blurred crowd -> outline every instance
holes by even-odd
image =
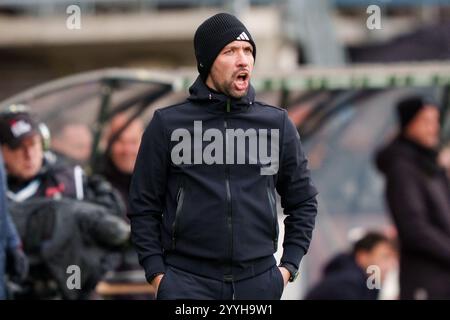
[[[448,149],[440,140],[440,124],[441,106],[431,97],[417,94],[403,97],[396,103],[396,113],[398,124],[398,131],[387,144],[376,150],[373,162],[385,179],[385,202],[395,227],[395,232],[382,233],[370,232],[360,237],[349,250],[332,258],[325,266],[322,278],[307,294],[306,299],[375,299],[380,298],[379,290],[395,284],[399,289],[387,294],[390,298],[406,300],[450,299],[450,202]]]
[[[45,126],[26,107],[3,112],[0,116],[0,140],[2,160],[0,164],[0,299],[153,299],[152,289],[146,282],[129,237],[128,204],[128,190],[144,127],[142,120],[130,118],[125,114],[116,114],[110,121],[104,137],[105,146],[100,156],[91,153],[93,137],[88,126],[78,122],[63,123],[52,132],[51,138],[46,132]],[[407,299],[450,299],[450,192],[446,164],[446,150],[439,154],[439,105],[428,97],[418,95],[407,97],[398,102],[396,109],[400,128],[397,136],[377,152],[374,163],[386,179],[385,189],[386,201],[397,231],[389,233],[369,229],[352,242],[348,250],[333,257],[324,267],[322,278],[306,293],[306,299],[380,299],[380,289],[390,281],[389,275],[399,269],[399,293],[390,298]],[[68,265],[77,265],[81,271],[74,285],[80,284],[78,290],[72,290],[68,284]]]
[[[0,261],[7,269],[1,270],[2,298],[21,299],[92,299],[99,298],[96,288],[100,283],[107,283],[102,287],[106,297],[110,293],[112,298],[153,298],[150,286],[141,287],[145,280],[138,263],[137,256],[129,240],[130,227],[127,217],[128,189],[144,126],[140,120],[128,121],[127,115],[120,114],[112,118],[105,137],[107,146],[92,174],[86,174],[90,158],[93,137],[88,126],[80,123],[65,123],[55,130],[51,140],[46,127],[23,105],[21,109],[16,107],[0,114],[0,140],[4,166],[2,161],[2,215],[7,229],[5,240],[5,249]],[[76,265],[80,269],[79,290],[67,289],[68,265]],[[133,287],[139,283],[138,291]]]

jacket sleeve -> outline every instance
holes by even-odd
[[[428,218],[428,210],[423,191],[417,178],[417,173],[412,170],[408,165],[398,162],[393,164],[389,173],[387,183],[387,200],[391,211],[394,217],[403,247],[411,251],[420,252],[439,261],[450,268],[450,236],[431,223]],[[446,211],[440,214],[448,214]]]
[[[169,163],[168,142],[161,116],[159,111],[156,111],[149,125],[143,135],[135,166],[130,188],[129,200],[130,210],[129,216],[131,227],[131,239],[137,251],[140,263],[144,269],[148,281],[153,274],[165,271],[165,266],[162,255],[161,231],[160,227],[164,205],[165,192],[166,192],[167,170]]]
[[[7,211],[6,213],[6,223],[7,243],[7,248],[10,250],[16,250],[16,249],[21,247],[22,245],[21,240],[19,236],[16,228],[9,213]]]
[[[317,213],[317,191],[312,182],[306,159],[298,132],[295,126],[288,117],[284,110],[283,119],[282,142],[280,148],[280,165],[277,178],[276,188],[281,198],[281,204],[287,216],[284,221],[285,227],[285,233],[283,245],[284,251],[280,262],[287,262],[294,265],[298,268],[301,260],[308,250],[311,239]]]

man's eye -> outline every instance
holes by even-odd
[[[227,50],[223,53],[227,55],[232,54],[232,50]]]

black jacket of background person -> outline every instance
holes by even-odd
[[[400,264],[400,284],[401,298],[407,299],[420,298],[425,298],[423,293],[427,292],[427,298],[450,298],[450,195],[448,181],[444,171],[437,165],[436,152],[425,148],[405,138],[399,137],[378,153],[377,160],[378,167],[386,176],[386,190],[387,202],[398,230],[401,249]]]
[[[124,216],[125,212],[125,205],[118,191],[113,188],[109,182],[99,175],[86,176],[83,170],[80,173],[80,182],[77,188],[75,168],[80,166],[72,166],[63,158],[57,156],[52,152],[46,152],[44,156],[43,166],[35,176],[27,181],[22,181],[11,175],[8,175],[8,200],[14,202],[20,202],[32,199],[43,198],[58,200],[62,198],[68,198],[77,199],[81,189],[82,200],[98,204],[107,208],[111,214]],[[27,189],[32,189],[33,184],[39,185],[34,192],[27,192]]]
[[[55,200],[50,198],[38,197],[22,202],[9,202],[9,210],[23,243],[23,248],[30,261],[30,272],[20,291],[14,295],[14,299],[86,299],[107,271],[114,269],[117,263],[117,255],[120,251],[122,245],[129,240],[129,229],[126,223],[118,215],[113,215],[107,207],[90,202],[66,198]],[[68,286],[70,274],[67,270],[70,266],[76,266],[80,268],[80,288],[75,290]]]
[[[277,247],[278,229],[275,196],[275,188],[281,196],[281,203],[286,215],[283,261],[298,266],[309,246],[317,212],[316,190],[312,183],[298,132],[284,110],[254,101],[254,91],[251,87],[246,97],[236,100],[212,91],[198,78],[190,89],[190,96],[185,102],[156,111],[143,136],[130,189],[130,197],[132,240],[136,247],[140,262],[146,272],[147,279],[158,272],[165,272],[165,263],[195,274],[221,280],[238,280],[253,276],[270,268],[275,264],[274,253]],[[171,158],[171,150],[179,141],[171,141],[172,130],[185,127],[194,138],[194,121],[202,121],[203,131],[211,127],[221,131],[224,138],[225,128],[258,129],[279,129],[279,155],[280,163],[277,175],[261,175],[261,164],[248,164],[248,142],[246,153],[246,164],[174,164]],[[203,148],[211,142],[203,142]]]
[[[128,222],[128,218],[126,217],[126,213],[129,212],[129,203],[128,201],[129,191],[132,175],[131,173],[125,173],[120,171],[113,162],[109,153],[102,158],[102,163],[99,170],[99,174],[105,178],[112,186],[112,187],[118,191],[121,197],[125,204],[126,208],[126,212],[124,212],[124,217]]]
[[[338,255],[331,259],[324,269],[323,277],[318,284],[316,284],[306,296],[306,300],[376,300],[379,293],[379,289],[369,289],[367,285],[367,275],[362,268],[357,265],[353,256],[353,255],[344,253]]]
[[[127,215],[129,211],[129,200],[128,202],[129,191],[132,175],[131,173],[125,173],[120,171],[113,162],[109,153],[103,157],[101,166],[99,172],[112,186],[112,187],[118,191],[122,199],[126,205],[126,209],[121,216],[128,224],[129,222]],[[116,271],[141,270],[136,252],[130,240],[123,248],[121,258],[121,262]]]

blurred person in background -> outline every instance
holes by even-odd
[[[445,170],[439,165],[437,161],[440,129],[439,119],[440,111],[437,104],[430,98],[418,95],[403,98],[397,103],[397,110],[400,128],[400,134],[378,152],[376,158],[376,163],[380,171],[386,176],[386,199],[398,231],[400,246],[400,299],[450,299],[450,195],[449,184]]]
[[[134,119],[128,124],[129,118],[126,114],[121,113],[114,116],[111,120],[109,131],[105,158],[99,173],[105,177],[112,185],[115,189],[119,191],[125,203],[128,207],[128,196],[132,175],[138,152],[144,128],[143,122],[138,118]]]
[[[26,278],[28,271],[28,261],[22,250],[22,244],[14,224],[7,210],[6,193],[6,176],[4,171],[2,154],[0,150],[0,300],[7,299],[5,272],[11,281],[20,283]]]
[[[58,158],[55,154],[46,149],[43,135],[35,118],[29,112],[5,112],[0,117],[0,146],[3,153],[7,175],[8,199],[14,202],[19,202],[38,197],[57,199],[64,197],[80,200],[86,200],[98,203],[110,208],[114,212],[123,211],[124,205],[120,198],[108,182],[98,176],[87,177],[80,166],[72,166]]]
[[[57,161],[56,157],[51,153],[44,152],[44,138],[41,134],[37,121],[27,112],[12,112],[10,113],[4,113],[0,118],[0,141],[1,147],[4,157],[8,180],[8,198],[13,201],[20,202],[35,197],[46,197],[61,198],[62,196],[80,199],[84,197],[82,185],[83,174],[81,168],[75,168],[65,165]]]
[[[130,121],[130,117],[123,113],[119,113],[112,118],[110,124],[108,133],[106,153],[98,173],[104,176],[120,194],[127,207],[126,213],[128,213],[128,195],[133,171],[144,129],[141,119],[137,118]],[[145,276],[135,276],[143,271],[139,263],[136,251],[133,247],[130,241],[123,249],[119,266],[107,281],[123,284],[142,283],[146,283]],[[113,297],[115,299],[152,299],[154,294],[146,293],[133,293],[133,286],[129,286],[129,294],[124,293]],[[130,222],[124,213],[123,218],[128,224]]]
[[[372,275],[378,276],[368,267],[373,266],[378,267],[380,272],[380,280],[379,284],[382,286],[389,272],[393,270],[397,263],[397,254],[395,246],[392,240],[381,233],[371,231],[355,242],[350,253],[343,253],[339,254],[330,260],[326,265],[323,271],[323,277],[307,294],[305,299],[310,300],[375,300],[379,298],[380,288],[369,286],[368,282],[372,280],[368,277]]]
[[[91,156],[91,151],[93,140],[92,133],[87,125],[80,123],[72,123],[62,123],[52,131],[52,136],[51,145],[52,149],[59,157],[63,157],[68,163],[75,166],[75,165],[86,166]]]
[[[25,253],[33,258],[28,278],[21,291],[16,293],[16,297],[36,299],[47,298],[87,298],[102,274],[115,267],[113,259],[106,264],[104,258],[110,248],[128,241],[129,228],[122,220],[125,208],[120,196],[109,183],[98,176],[87,177],[79,166],[74,167],[59,159],[45,147],[44,135],[37,121],[28,111],[11,111],[0,114],[0,143],[5,162],[8,185],[7,195],[9,211],[23,241]],[[69,292],[65,286],[65,268],[72,264],[84,266],[83,290]]]

